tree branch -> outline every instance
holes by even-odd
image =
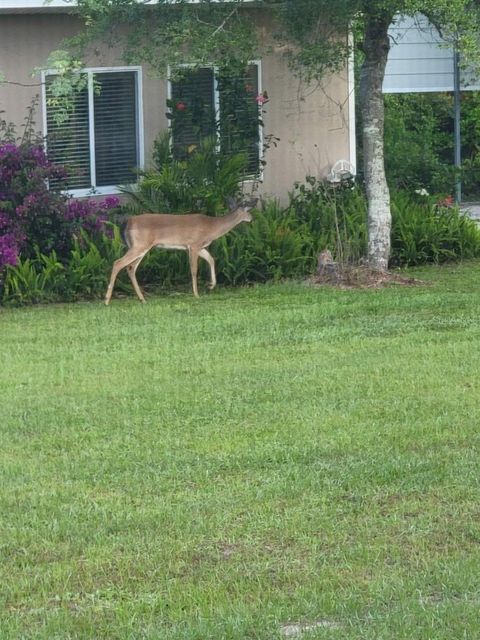
[[[219,26],[213,33],[210,37],[214,37],[220,30],[223,30],[226,24],[232,17],[232,16],[238,12],[238,7],[235,7]]]
[[[0,79],[0,86],[5,84],[8,85],[14,85],[24,87],[39,87],[43,86],[43,82],[28,84],[29,83],[24,83]]]
[[[238,10],[238,7],[235,7],[225,18],[219,26],[215,28],[215,30],[211,33],[209,37],[212,38],[220,31],[222,31],[227,23],[231,18]],[[207,26],[212,27],[215,25],[206,22],[200,19],[197,12],[196,18],[198,22]]]

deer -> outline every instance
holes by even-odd
[[[215,217],[197,213],[187,214],[145,213],[128,217],[124,235],[128,250],[122,257],[114,262],[109,283],[105,297],[105,304],[109,305],[117,275],[122,269],[126,268],[134,289],[141,302],[146,302],[136,278],[136,272],[140,263],[146,254],[153,248],[187,250],[189,258],[193,292],[195,297],[199,298],[197,282],[198,258],[204,259],[210,267],[210,290],[217,285],[214,259],[207,249],[212,242],[221,237],[243,222],[252,222],[252,216],[250,211],[254,204],[232,204],[230,212],[223,216]]]

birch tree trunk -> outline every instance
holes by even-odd
[[[360,96],[363,130],[363,155],[365,184],[368,204],[368,256],[369,264],[372,268],[383,271],[388,269],[391,242],[390,238],[391,226],[390,196],[385,174],[384,157],[384,104],[382,87],[389,49],[388,29],[394,15],[386,14],[380,16],[367,14],[363,50],[365,56],[360,75]]]

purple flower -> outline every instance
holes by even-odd
[[[103,206],[102,208],[109,209],[118,207],[120,203],[120,199],[118,197],[114,196],[107,196],[104,201]]]
[[[37,146],[31,148],[31,156],[35,162],[38,166],[45,167],[49,165],[47,157],[42,147]]]
[[[5,212],[4,212],[0,210],[0,230],[8,227],[10,223],[10,219]]]
[[[18,151],[18,147],[15,144],[11,143],[3,143],[5,144],[0,144],[0,157],[2,157],[8,154],[15,153]]]
[[[7,265],[15,266],[17,264],[19,252],[17,241],[14,235],[10,233],[0,236],[0,267]]]
[[[22,204],[23,205],[18,205],[15,209],[15,211],[16,215],[20,218],[25,217],[28,211],[27,207]]]
[[[74,230],[83,229],[90,233],[106,232],[105,222],[108,218],[107,211],[119,205],[119,199],[114,196],[107,197],[103,200],[85,199],[72,199],[68,201],[65,211],[65,219],[72,223]]]

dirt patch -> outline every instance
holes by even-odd
[[[317,273],[310,279],[311,284],[320,286],[325,285],[346,289],[361,288],[380,288],[392,285],[417,286],[424,286],[430,284],[426,282],[412,277],[408,277],[389,271],[380,271],[361,265],[352,266],[333,263],[329,263],[318,269]]]

